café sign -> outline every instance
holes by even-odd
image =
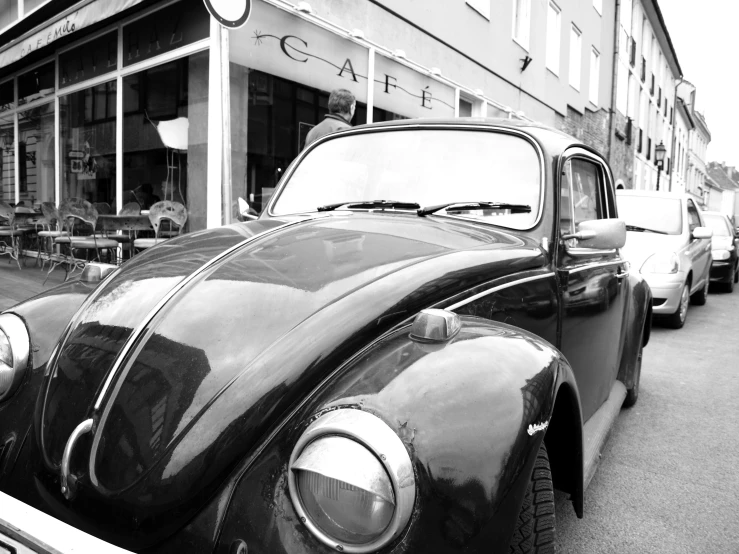
[[[19,39],[0,51],[0,68],[4,67],[18,61],[31,53],[48,46],[60,39],[71,35],[81,30],[141,3],[144,0],[97,0],[86,5],[29,36]]]

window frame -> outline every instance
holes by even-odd
[[[600,85],[600,54],[594,46],[591,46],[590,65],[590,79],[588,95],[589,101],[596,107],[600,106],[599,101]]]
[[[527,52],[530,50],[531,24],[531,0],[512,0],[513,4],[512,23],[512,39]],[[525,16],[525,20],[521,26],[521,29],[523,33],[520,37],[518,33],[519,27],[517,24],[520,15]]]
[[[569,75],[568,80],[570,87],[580,92],[582,84],[582,31],[572,22],[570,32],[570,46],[569,59]],[[576,39],[577,52],[575,52],[573,41],[573,38]],[[577,74],[574,73],[574,67],[577,67]]]
[[[547,11],[547,19],[546,60],[545,64],[547,69],[555,75],[559,76],[561,61],[561,44],[562,34],[561,9],[553,0],[549,0]],[[550,23],[554,17],[554,26],[556,26],[556,45],[554,38],[551,33]]]

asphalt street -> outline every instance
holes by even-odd
[[[632,553],[711,554],[722,553],[739,554],[739,351],[739,289],[732,294],[712,292],[705,306],[690,306],[686,325],[679,331],[655,325],[650,343],[644,351],[639,401],[632,409],[622,409],[604,450],[600,465],[586,495],[584,519],[578,520],[566,495],[558,493],[556,500],[557,530],[560,554]]]

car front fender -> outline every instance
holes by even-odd
[[[228,552],[229,546],[241,540],[262,550],[273,552],[329,552],[298,519],[287,488],[287,464],[295,444],[310,422],[325,412],[341,408],[361,409],[379,417],[400,436],[412,461],[416,480],[416,499],[411,523],[390,550],[394,552],[456,551],[461,548],[491,552],[506,552],[533,468],[534,461],[551,419],[560,387],[564,385],[576,402],[575,417],[566,421],[581,424],[577,389],[570,367],[559,352],[546,341],[517,328],[472,317],[463,317],[462,331],[447,344],[423,344],[409,339],[407,326],[385,336],[350,360],[324,383],[273,436],[260,455],[241,469],[225,520],[217,552]],[[582,492],[582,444],[569,453],[575,475],[580,477],[580,504]],[[574,437],[581,437],[581,427],[570,431]]]

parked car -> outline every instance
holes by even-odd
[[[15,500],[0,504],[0,527],[9,540],[19,540],[12,529],[24,529],[23,541],[42,540],[47,514],[75,528],[51,545],[65,552],[79,530],[125,549],[150,552],[510,552],[552,551],[555,539],[553,486],[569,494],[578,517],[608,430],[622,407],[637,402],[643,349],[650,336],[651,296],[648,285],[619,255],[627,233],[617,214],[611,171],[601,155],[564,133],[538,125],[504,120],[455,119],[450,121],[401,121],[363,126],[332,134],[313,143],[290,165],[260,219],[180,236],[140,254],[119,268],[89,264],[82,277],[0,314],[0,444],[4,444],[0,491]],[[571,310],[583,285],[597,309]],[[27,518],[12,525],[19,504]]]
[[[710,273],[710,280],[723,286],[724,290],[730,293],[733,292],[735,283],[739,282],[739,258],[738,253],[739,235],[732,226],[731,222],[725,214],[718,212],[703,212],[703,216],[708,227],[713,231],[712,242],[712,261]]]
[[[681,329],[686,321],[689,303],[703,306],[706,302],[710,281],[709,277],[711,265],[711,229],[706,227],[700,211],[692,199],[683,194],[651,191],[617,190],[619,215],[626,222],[627,240],[622,252],[634,269],[639,271],[649,284],[653,295],[653,314],[664,321],[667,326]]]

